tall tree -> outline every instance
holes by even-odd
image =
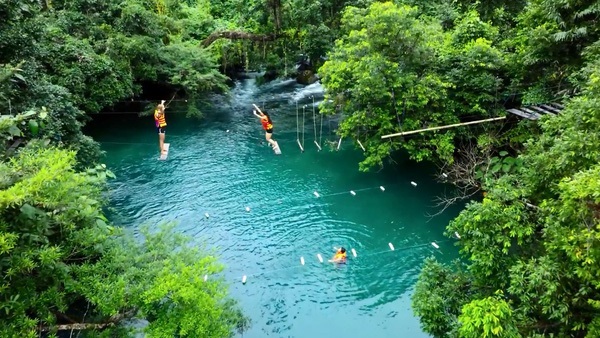
[[[454,141],[461,131],[453,130],[382,141],[381,136],[400,131],[406,131],[460,122],[462,116],[488,116],[494,113],[493,109],[503,82],[505,56],[493,43],[499,31],[489,24],[481,21],[477,13],[473,11],[457,19],[453,30],[445,33],[438,19],[422,16],[418,8],[396,5],[390,2],[375,2],[367,9],[348,7],[342,19],[343,37],[337,41],[334,49],[320,71],[326,92],[322,112],[326,114],[342,113],[343,119],[339,131],[340,136],[360,141],[366,149],[366,157],[360,166],[362,170],[383,165],[383,160],[394,150],[401,148],[408,150],[410,157],[416,160],[440,160],[450,163],[454,160]]]

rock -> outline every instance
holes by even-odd
[[[314,73],[312,70],[304,70],[299,72],[296,78],[297,82],[304,85],[309,85],[318,81],[319,79]]]
[[[267,69],[265,72],[264,76],[263,74],[263,79],[267,82],[274,80],[278,77],[278,74],[276,70],[274,69]]]

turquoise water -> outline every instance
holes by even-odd
[[[157,137],[151,117],[139,118],[135,115],[109,115],[90,124],[91,133],[107,152],[106,163],[118,177],[111,183],[112,221],[135,231],[140,224],[177,221],[177,229],[216,249],[226,267],[224,277],[230,284],[230,291],[252,320],[252,328],[243,337],[325,337],[333,334],[351,337],[428,337],[420,329],[410,307],[410,297],[424,257],[435,255],[439,260],[448,261],[458,256],[454,242],[441,235],[449,220],[458,213],[458,206],[432,219],[426,216],[437,211],[432,200],[448,188],[434,181],[435,170],[427,164],[418,164],[401,158],[378,172],[360,173],[357,166],[363,155],[349,140],[343,140],[339,152],[326,146],[319,152],[315,144],[311,94],[318,101],[322,94],[319,85],[302,87],[291,81],[279,81],[258,87],[253,79],[239,81],[232,90],[230,100],[221,100],[205,109],[206,117],[202,122],[184,119],[182,106],[173,105],[167,112],[168,126],[166,140],[171,146],[168,161],[158,161]],[[274,138],[279,142],[283,155],[276,155],[262,141],[264,137],[259,121],[252,115],[252,102],[271,109],[275,130]],[[300,107],[306,104],[304,154],[296,143],[296,100],[300,100]],[[338,267],[326,262],[334,253],[334,246],[354,248],[358,254],[356,258],[349,253],[348,264]],[[330,120],[323,121],[322,145],[327,140],[338,142],[329,130]],[[316,254],[321,254],[326,263],[320,263]],[[436,241],[441,248],[435,249],[430,243]],[[316,121],[319,138],[321,120]],[[240,283],[246,274],[247,284]]]

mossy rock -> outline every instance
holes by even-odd
[[[316,75],[312,70],[305,70],[299,72],[296,77],[297,82],[304,85],[309,85],[318,81],[319,79]]]

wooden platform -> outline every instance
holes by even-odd
[[[273,147],[273,149],[276,155],[280,155],[281,153],[281,151],[279,146],[277,143],[277,146]]]
[[[166,152],[165,154],[161,154],[161,157],[160,155],[159,160],[166,160],[168,156],[170,145],[169,143],[164,143],[164,147]]]
[[[554,116],[559,113],[564,109],[564,106],[556,103],[552,103],[545,105],[535,105],[523,107],[508,109],[506,111],[512,114],[531,120],[536,120],[546,115]]]

